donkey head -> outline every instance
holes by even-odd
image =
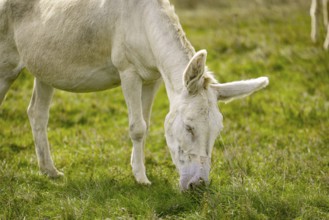
[[[202,183],[208,184],[209,180],[209,175],[211,163],[211,155],[213,146],[216,139],[223,127],[222,122],[223,117],[218,108],[217,101],[229,101],[235,98],[246,96],[268,85],[268,77],[262,77],[245,81],[240,81],[222,84],[215,83],[206,69],[206,60],[207,52],[203,50],[196,53],[190,61],[185,70],[183,79],[184,85],[183,91],[172,104],[170,111],[167,116],[165,122],[166,141],[171,153],[172,159],[180,175],[180,185],[182,190],[186,190],[194,187]]]

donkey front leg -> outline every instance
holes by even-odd
[[[143,116],[147,126],[147,132],[148,132],[150,124],[150,120],[153,102],[157,91],[162,81],[161,79],[158,80],[153,82],[142,86],[142,100]]]
[[[131,156],[131,164],[134,176],[137,182],[143,184],[151,184],[146,175],[145,167],[144,162],[144,147],[147,130],[147,126],[143,116],[142,101],[142,86],[143,84],[141,78],[137,74],[135,70],[128,70],[121,73],[120,74],[122,90],[127,104],[129,115],[129,123],[130,137],[132,141],[133,145],[133,150]]]
[[[64,175],[60,172],[54,167],[53,161],[51,157],[47,134],[47,127],[49,115],[49,109],[53,93],[53,88],[50,86],[45,84],[37,79],[35,79],[34,84],[33,94],[27,111],[31,126],[38,160],[39,168],[42,173],[54,178],[59,177]]]

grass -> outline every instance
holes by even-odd
[[[16,81],[0,109],[0,219],[156,219],[329,219],[329,140],[328,135],[329,119],[329,54],[322,49],[321,42],[312,45],[310,38],[310,27],[308,13],[308,3],[291,3],[285,2],[266,4],[259,1],[242,6],[234,1],[221,7],[211,9],[177,10],[189,38],[196,49],[206,48],[208,52],[208,65],[215,73],[217,79],[222,82],[244,79],[266,75],[270,77],[270,87],[248,98],[227,104],[218,104],[224,116],[224,130],[216,142],[213,153],[211,177],[212,183],[205,191],[182,194],[178,188],[178,177],[165,144],[163,122],[168,109],[168,103],[163,86],[159,91],[153,110],[151,129],[146,148],[146,159],[147,173],[153,184],[149,188],[135,183],[129,165],[131,145],[128,135],[127,109],[120,88],[103,92],[86,94],[75,94],[57,91],[53,100],[49,125],[49,137],[56,166],[65,173],[65,177],[56,181],[39,175],[30,128],[26,114],[26,110],[32,89],[32,77],[25,71]]]

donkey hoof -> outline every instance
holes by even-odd
[[[137,182],[138,183],[142,185],[151,185],[151,183],[146,176],[146,175],[142,176],[139,176],[141,177],[135,176],[135,178]]]
[[[151,182],[147,179],[143,180],[137,180],[138,183],[142,185],[151,185]]]
[[[58,172],[57,170],[55,174],[50,176],[49,174],[49,177],[54,178],[59,178],[64,177],[64,173],[59,171]]]
[[[64,176],[64,173],[59,171],[56,169],[52,170],[45,170],[41,171],[41,173],[49,177],[50,178],[59,178]]]

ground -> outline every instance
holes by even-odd
[[[168,108],[168,101],[163,86],[159,91],[153,109],[151,129],[146,148],[146,159],[147,173],[153,184],[149,186],[141,186],[134,181],[129,163],[131,147],[128,131],[127,111],[120,87],[109,91],[86,94],[75,94],[56,91],[50,113],[49,137],[56,166],[66,174],[64,178],[53,180],[39,174],[31,132],[26,112],[31,94],[33,77],[25,70],[14,84],[0,110],[0,219],[103,219],[108,218],[135,219],[320,219],[329,219],[329,138],[328,134],[329,120],[329,52],[323,50],[321,41],[313,45],[310,38],[309,1],[241,1],[235,0],[211,7],[191,5],[190,9],[178,8],[177,12],[188,37],[196,49],[208,49],[208,67],[214,72],[217,79],[222,82],[252,78],[265,75],[270,78],[270,85],[265,89],[245,99],[219,105],[224,117],[224,129],[215,144],[212,158],[211,183],[206,190],[187,193],[180,193],[178,185],[178,175],[172,162],[165,142],[163,124]],[[320,41],[325,35],[321,26]]]

